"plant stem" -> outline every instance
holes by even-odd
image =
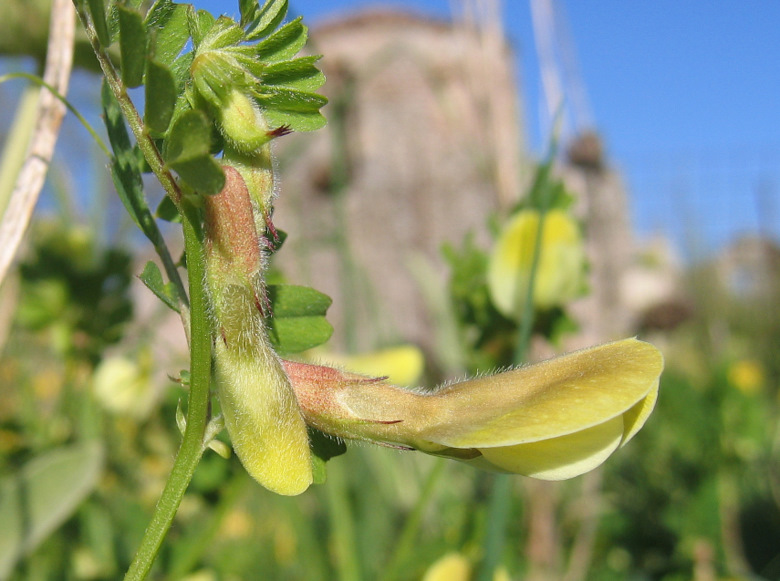
[[[354,525],[354,516],[351,509],[347,484],[341,464],[333,463],[328,468],[328,481],[326,491],[336,564],[338,581],[358,581],[362,578]]]
[[[534,243],[534,250],[529,275],[529,282],[519,329],[514,356],[514,365],[522,365],[526,360],[534,322],[534,287],[542,250],[543,231],[546,216],[550,206],[550,174],[557,146],[553,141],[546,161],[539,170],[539,178],[535,187],[539,187],[541,204],[539,210],[539,220]],[[500,474],[495,477],[492,489],[492,496],[488,511],[488,527],[484,543],[484,553],[477,577],[477,581],[491,581],[506,543],[506,525],[508,513],[511,507],[512,475]]]
[[[146,578],[163,541],[172,523],[179,505],[203,453],[203,440],[209,409],[209,394],[211,366],[211,338],[210,325],[207,314],[207,300],[204,287],[205,271],[202,240],[192,220],[193,211],[183,214],[183,221],[190,287],[191,319],[190,346],[191,359],[190,370],[190,385],[186,429],[170,475],[135,557],[125,577],[125,581],[138,581]]]
[[[494,572],[500,560],[506,541],[506,527],[507,519],[511,506],[511,494],[512,476],[505,474],[497,474],[494,478],[492,489],[492,495],[488,512],[487,530],[485,535],[483,559],[476,578],[477,581],[491,581],[494,577]]]
[[[382,581],[390,581],[398,577],[398,572],[414,549],[414,543],[418,534],[423,515],[436,488],[444,469],[445,461],[438,458],[427,478],[423,489],[412,512],[407,518],[391,560],[385,568]]]
[[[173,176],[166,166],[159,150],[146,130],[142,119],[128,95],[126,90],[104,47],[102,47],[85,8],[83,0],[73,0],[79,16],[108,85],[115,97],[143,155],[153,172],[160,182],[166,193],[174,203],[182,216],[184,216],[183,195]],[[168,278],[177,287],[183,322],[188,326],[187,297],[183,283],[154,219],[145,220],[144,232],[150,239],[162,262]]]
[[[539,219],[534,242],[534,248],[529,275],[529,282],[526,296],[524,302],[524,308],[518,332],[518,338],[513,361],[515,365],[521,365],[526,361],[534,320],[534,295],[536,274],[538,270],[542,249],[543,232],[547,213],[550,205],[550,174],[554,153],[554,148],[552,148],[548,159],[540,169],[540,175],[537,186],[540,190],[541,207],[539,209]]]

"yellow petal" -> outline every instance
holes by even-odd
[[[480,448],[506,446],[534,442],[573,433],[602,424],[625,413],[655,390],[663,365],[662,355],[653,345],[634,339],[627,339],[574,352],[541,363],[494,375],[458,383],[442,390],[432,397],[441,400],[435,408],[443,410],[442,415],[420,435],[432,442],[455,448]],[[640,426],[653,406],[639,408],[631,428]]]
[[[571,478],[589,471],[603,463],[620,445],[623,435],[623,418],[616,417],[602,424],[571,434],[537,442],[494,448],[481,448],[484,458],[502,470],[546,480],[561,480]]]
[[[658,394],[659,382],[657,379],[653,387],[647,396],[629,410],[623,415],[624,425],[624,434],[621,446],[625,445],[643,426],[654,408]]]

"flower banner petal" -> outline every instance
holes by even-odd
[[[456,448],[478,448],[503,446],[533,442],[568,434],[601,424],[628,411],[655,389],[663,366],[663,357],[653,345],[634,339],[628,339],[574,352],[537,364],[456,384],[442,390],[433,397],[445,400],[440,407],[448,412],[438,422],[429,427],[422,436],[430,441]],[[631,425],[639,425],[636,420],[644,420],[650,411],[642,409]]]

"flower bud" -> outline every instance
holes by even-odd
[[[247,188],[253,209],[256,231],[260,234],[268,228],[272,228],[271,217],[273,210],[273,204],[277,196],[278,192],[275,170],[273,163],[270,143],[267,143],[252,153],[242,153],[226,146],[223,156],[223,163],[237,170],[241,175]]]
[[[245,183],[238,171],[225,166],[226,183],[222,193],[204,198],[206,218],[206,260],[207,280],[216,335],[214,351],[214,378],[225,422],[235,452],[251,476],[268,489],[281,494],[292,495],[302,493],[312,483],[312,469],[307,431],[290,382],[269,342],[262,312],[264,299],[263,274],[265,260],[256,228],[252,205]]]
[[[238,88],[232,88],[218,114],[219,127],[227,141],[239,152],[250,153],[255,151],[270,141],[275,135],[268,127],[258,106],[248,94]]]

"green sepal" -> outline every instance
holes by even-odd
[[[140,86],[143,80],[147,56],[147,35],[142,16],[139,12],[121,6],[117,7],[119,24],[120,40],[121,75],[123,83],[129,88]]]
[[[154,59],[161,64],[170,67],[182,51],[190,36],[188,24],[188,10],[195,10],[190,6],[175,3],[170,0],[157,0],[147,14],[145,21],[145,25],[153,41],[153,51]]]
[[[347,447],[343,440],[332,437],[310,426],[307,426],[312,455],[313,482],[316,484],[323,484],[326,479],[326,462],[332,458],[346,453]]]
[[[269,65],[262,71],[261,84],[305,92],[313,92],[320,88],[325,82],[325,76],[314,64],[322,57],[318,56],[308,56]]]
[[[283,355],[302,352],[324,343],[332,336],[333,328],[324,317],[332,301],[328,296],[312,288],[294,285],[270,285],[267,291],[272,307],[272,315],[269,319],[269,337],[276,351]]]
[[[156,263],[148,260],[139,278],[149,290],[155,294],[164,304],[176,312],[180,312],[176,288],[171,282],[165,283],[163,280],[162,275]]]
[[[288,12],[288,0],[267,0],[261,9],[258,2],[254,0],[242,0],[241,4],[248,3],[254,4],[256,8],[252,14],[249,10],[242,10],[242,25],[246,22],[251,22],[247,28],[246,40],[251,41],[258,40],[267,36],[281,24]]]
[[[211,155],[212,126],[208,119],[202,112],[195,110],[190,110],[181,114],[176,120],[171,128],[167,144],[166,162],[169,167],[178,173],[181,179],[190,187],[198,193],[210,195],[220,192],[224,186],[225,180],[223,171],[218,163]]]
[[[303,48],[306,43],[307,37],[307,27],[302,24],[302,18],[299,17],[280,28],[266,39],[256,45],[255,50],[255,57],[259,60],[268,63],[277,62],[291,59]]]
[[[209,51],[222,49],[236,44],[243,40],[244,35],[243,31],[233,19],[223,15],[216,20],[202,39],[198,47],[200,51]]]
[[[274,88],[255,96],[257,103],[262,107],[264,116],[269,127],[278,127],[286,124],[294,131],[313,131],[326,125],[326,119],[318,110],[328,102],[327,98],[319,94],[279,88]]]
[[[209,31],[214,25],[216,21],[215,17],[205,10],[201,9],[196,11],[192,10],[188,11],[187,15],[188,25],[193,42],[193,48],[197,50],[205,37]]]
[[[148,61],[145,89],[145,106],[144,121],[146,125],[152,132],[160,135],[166,132],[170,124],[178,95],[173,75],[167,66],[155,60]]]
[[[231,91],[236,88],[252,85],[252,80],[237,60],[235,56],[225,51],[206,51],[199,54],[193,62],[192,71],[193,84],[202,98],[218,111],[227,105]]]

